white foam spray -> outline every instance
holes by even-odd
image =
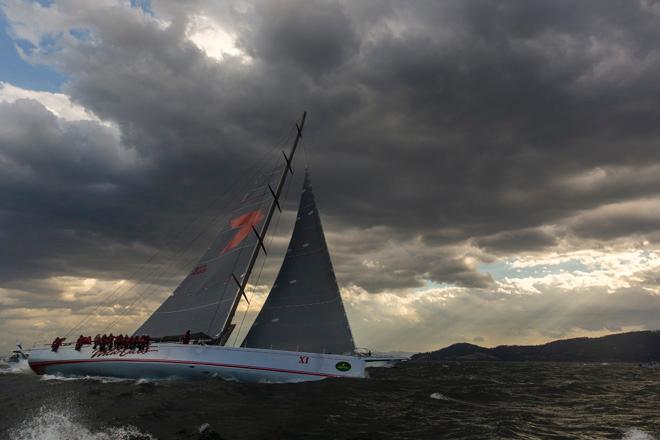
[[[88,428],[78,421],[75,415],[65,410],[48,408],[43,405],[36,413],[30,416],[15,428],[9,431],[10,440],[149,440],[157,440],[153,436],[141,432],[136,428],[129,425],[118,427],[110,427],[95,431]]]
[[[34,374],[30,368],[27,360],[22,360],[17,363],[12,363],[0,362],[0,374]]]
[[[636,428],[632,428],[625,431],[622,440],[656,440],[656,438],[650,434],[642,430]]]
[[[45,374],[41,375],[41,381],[70,381],[87,380],[98,381],[102,383],[115,383],[135,381],[133,379],[117,378],[112,377],[98,376],[70,376],[56,375]]]

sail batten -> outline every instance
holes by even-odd
[[[352,353],[355,348],[351,332],[335,276],[308,174],[306,173],[296,221],[287,252],[274,284],[265,302],[242,345],[246,347],[302,351],[316,353]]]

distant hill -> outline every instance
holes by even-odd
[[[512,346],[504,345],[491,348],[486,348],[467,343],[458,343],[439,350],[426,353],[419,353],[412,356],[412,360],[466,360],[513,361],[553,361],[576,362],[647,362],[653,360],[660,360],[660,331],[640,331],[605,336],[597,338],[576,338],[551,342],[542,345],[524,346]]]

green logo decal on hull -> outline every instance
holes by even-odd
[[[343,361],[341,361],[336,364],[336,369],[343,372],[349,371],[351,368],[351,367],[350,363]]]

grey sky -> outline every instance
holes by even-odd
[[[12,38],[26,48],[23,56],[32,63],[52,67],[67,79],[57,96],[18,94],[27,99],[9,99],[8,84],[0,95],[0,326],[5,349],[15,336],[31,340],[52,337],[93,309],[98,300],[158,251],[154,262],[172,266],[152,281],[154,294],[119,325],[126,331],[134,329],[189,269],[191,259],[206,246],[202,238],[183,254],[177,248],[223,215],[216,201],[225,187],[280,140],[304,108],[309,112],[306,152],[331,253],[358,344],[380,349],[422,350],[476,337],[485,344],[538,342],[555,338],[641,328],[659,328],[660,304],[657,270],[660,266],[660,151],[658,145],[660,106],[660,1],[456,1],[272,2],[154,1],[148,11],[113,1],[58,0],[51,5],[9,0],[2,2]],[[203,218],[168,247],[175,233],[190,220],[189,211]],[[102,322],[121,312],[119,305],[102,309]],[[277,270],[278,261],[267,261],[265,280]],[[76,111],[54,109],[68,97]],[[286,243],[285,217],[276,243]]]

